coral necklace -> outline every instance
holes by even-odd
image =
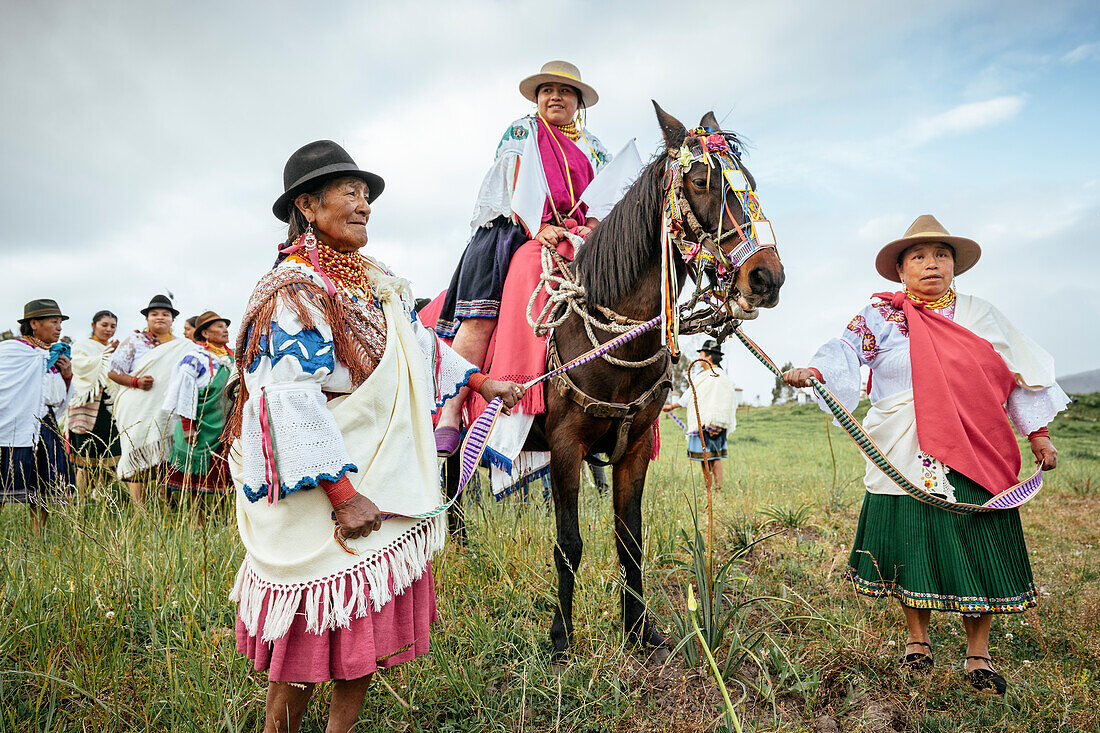
[[[346,253],[337,252],[323,243],[318,242],[317,250],[320,266],[327,274],[342,285],[345,289],[366,291],[366,259],[357,251]]]

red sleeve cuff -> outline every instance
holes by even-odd
[[[358,494],[345,473],[338,481],[334,482],[324,479],[319,480],[319,484],[326,494],[332,506],[335,507]]]
[[[1031,440],[1040,437],[1049,438],[1049,433],[1048,428],[1045,426],[1041,428],[1034,431],[1028,435],[1028,439]]]
[[[488,376],[480,372],[476,372],[469,375],[467,379],[467,386],[472,390],[479,393],[482,386],[488,378]]]
[[[181,417],[181,426],[184,431],[189,431],[193,429],[193,421],[190,419],[185,417]]]
[[[824,378],[820,370],[814,367],[808,367],[814,374],[817,380],[824,383]]]

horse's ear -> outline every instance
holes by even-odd
[[[715,117],[713,111],[709,111],[701,117],[700,126],[703,127],[708,128],[716,132],[720,132],[721,130],[718,122]]]
[[[651,100],[654,106],[656,114],[666,145],[667,149],[672,150],[680,148],[687,135],[687,130],[681,122],[671,115],[664,111],[661,107],[655,100]]]

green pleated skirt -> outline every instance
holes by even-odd
[[[964,613],[1018,613],[1036,605],[1036,594],[1018,509],[970,515],[958,514],[933,507],[910,497],[866,493],[846,574],[858,593],[874,597],[892,596],[908,607]],[[981,504],[990,499],[990,494],[962,475],[951,471],[948,476],[959,502]]]

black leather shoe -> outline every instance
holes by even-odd
[[[972,686],[980,692],[991,692],[999,696],[1005,695],[1007,688],[1007,681],[998,673],[992,669],[991,661],[987,656],[966,656],[967,659],[974,659],[983,660],[990,663],[990,668],[978,668],[966,673],[967,678]]]
[[[917,652],[904,655],[900,660],[899,663],[903,671],[924,673],[930,671],[934,665],[934,660],[931,654],[931,644],[923,642],[907,642],[906,649],[910,646],[922,646],[928,649],[930,653]]]

